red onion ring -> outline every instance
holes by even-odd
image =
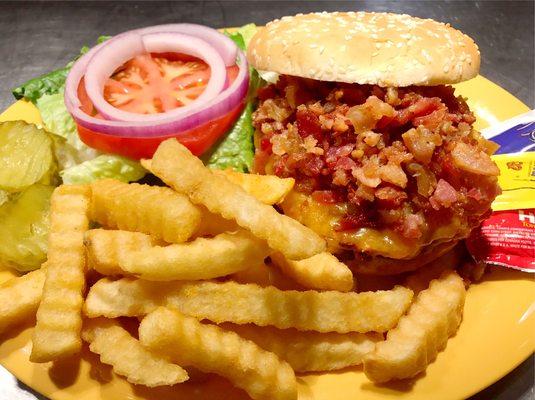
[[[123,36],[134,32],[143,33],[172,32],[182,33],[197,37],[204,40],[215,48],[224,60],[226,66],[230,66],[236,63],[237,54],[238,48],[231,39],[214,29],[206,26],[195,24],[181,23],[179,24],[167,24],[147,27],[125,32],[115,36],[106,42],[98,44],[92,48],[83,56],[78,60],[72,68],[66,80],[65,89],[66,92],[75,93],[77,92],[79,82],[84,75],[87,65],[94,54],[104,45]],[[69,101],[65,95],[65,103]],[[79,106],[79,102],[75,102],[74,104]]]
[[[214,29],[205,26],[194,24],[182,23],[180,24],[168,24],[142,28],[134,31],[143,34],[169,32],[173,32],[185,34],[202,39],[216,49],[216,50],[221,56],[226,66],[231,66],[236,63],[237,47],[233,41],[230,38]]]
[[[74,64],[67,78],[65,88],[65,105],[77,123],[87,129],[104,134],[123,137],[163,137],[171,136],[180,137],[180,132],[186,132],[208,121],[218,119],[232,110],[245,99],[247,93],[249,77],[247,61],[244,54],[234,44],[229,38],[210,28],[191,24],[175,24],[144,28],[133,32],[139,31],[153,33],[159,29],[167,31],[172,30],[176,32],[193,26],[195,31],[191,33],[203,38],[217,49],[226,52],[221,56],[228,59],[234,50],[232,57],[239,69],[238,75],[231,85],[214,98],[205,104],[197,110],[192,110],[181,118],[163,118],[157,122],[144,120],[140,121],[110,121],[93,117],[80,110],[81,103],[77,95],[78,87],[82,78],[85,74],[87,66],[95,54],[104,46],[132,32],[126,32],[94,47]],[[215,44],[223,36],[222,44]],[[229,40],[234,49],[228,47]]]
[[[103,117],[109,120],[128,121],[151,121],[155,122],[172,118],[177,118],[189,114],[217,96],[224,88],[226,81],[226,70],[222,58],[214,48],[201,39],[174,32],[172,33],[151,33],[142,35],[135,33],[123,36],[96,51],[89,62],[85,74],[85,86],[87,94],[94,106]],[[162,53],[164,52],[178,52],[200,58],[208,64],[210,68],[211,76],[205,89],[199,97],[186,107],[177,108],[163,113],[148,115],[123,111],[113,106],[106,101],[103,96],[104,87],[107,80],[113,73],[119,67],[129,60],[140,54],[147,53]]]

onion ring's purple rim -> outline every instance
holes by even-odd
[[[90,49],[87,53],[76,61],[68,75],[65,87],[65,93],[69,92],[74,99],[78,100],[76,95],[79,83],[81,79],[84,75],[87,64],[95,52],[99,50],[104,44],[133,32],[147,33],[164,32],[195,33],[197,37],[203,39],[217,49],[221,49],[220,53],[226,65],[229,66],[234,65],[236,61],[238,49],[232,40],[225,35],[212,28],[201,25],[185,23],[183,24],[166,24],[141,28],[124,32],[115,36],[107,41],[99,44]],[[65,95],[65,103],[70,102],[69,98]],[[72,106],[81,107],[79,101]],[[76,73],[75,69],[82,70]]]
[[[166,24],[137,29],[141,34],[172,32],[181,33],[199,38],[210,44],[216,49],[223,59],[226,66],[230,66],[235,65],[238,49],[235,43],[228,37],[215,29],[201,25],[186,23],[182,23],[178,24]]]
[[[248,91],[249,73],[247,60],[243,52],[238,49],[237,56],[237,65],[239,69],[239,73],[231,85],[205,106],[206,108],[199,110],[188,116],[180,119],[163,121],[157,124],[149,122],[136,122],[110,121],[96,118],[87,114],[80,109],[81,104],[76,94],[78,85],[84,73],[84,67],[87,62],[84,56],[76,62],[68,77],[70,87],[66,86],[65,101],[68,110],[79,125],[87,129],[106,135],[131,138],[138,137],[156,137],[179,136],[180,132],[185,132],[209,121],[217,119],[228,113],[244,100]],[[73,97],[78,106],[68,99]],[[91,51],[86,54],[90,55]]]
[[[227,72],[223,60],[216,49],[203,40],[195,37],[174,32],[140,34],[135,32],[115,40],[100,48],[92,55],[85,72],[85,86],[87,94],[97,111],[107,120],[135,122],[142,121],[150,121],[156,123],[163,120],[178,118],[186,116],[201,108],[208,102],[220,94],[224,89],[227,77]],[[211,72],[211,76],[206,87],[201,95],[186,106],[174,109],[163,113],[147,115],[120,110],[109,103],[103,98],[104,86],[109,76],[119,67],[129,60],[140,54],[147,53],[163,53],[166,52],[178,52],[193,56],[201,59],[209,65]]]

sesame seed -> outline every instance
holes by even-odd
[[[401,48],[403,45],[403,43],[402,42],[398,42],[396,46],[397,48]]]

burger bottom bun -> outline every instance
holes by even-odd
[[[447,242],[435,243],[430,244],[423,248],[419,255],[411,259],[396,259],[380,256],[370,256],[363,253],[356,253],[354,260],[343,260],[353,272],[360,274],[373,275],[395,275],[416,270],[440,257],[455,247],[459,240],[452,240]]]

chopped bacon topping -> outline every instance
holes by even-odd
[[[463,142],[457,142],[451,153],[454,165],[460,169],[479,175],[498,176],[500,172],[497,166],[486,152]]]
[[[446,208],[450,207],[457,201],[458,197],[457,191],[446,181],[444,179],[440,179],[437,184],[435,191],[429,199],[429,201],[432,207],[437,210],[442,207]]]
[[[339,222],[337,230],[352,230],[367,226],[395,229],[409,239],[419,238],[434,225],[438,225],[454,213],[471,225],[486,212],[499,190],[495,177],[499,170],[489,157],[494,147],[471,127],[475,119],[463,98],[456,97],[451,86],[383,88],[377,86],[324,82],[281,75],[277,83],[263,88],[259,94],[260,104],[253,116],[253,123],[257,131],[255,172],[296,178],[296,189],[309,194],[320,203],[348,203],[348,212]]]
[[[403,222],[401,229],[402,233],[405,237],[413,239],[419,239],[422,235],[422,228],[425,224],[425,220],[423,216],[419,214],[409,214],[404,217]]]

